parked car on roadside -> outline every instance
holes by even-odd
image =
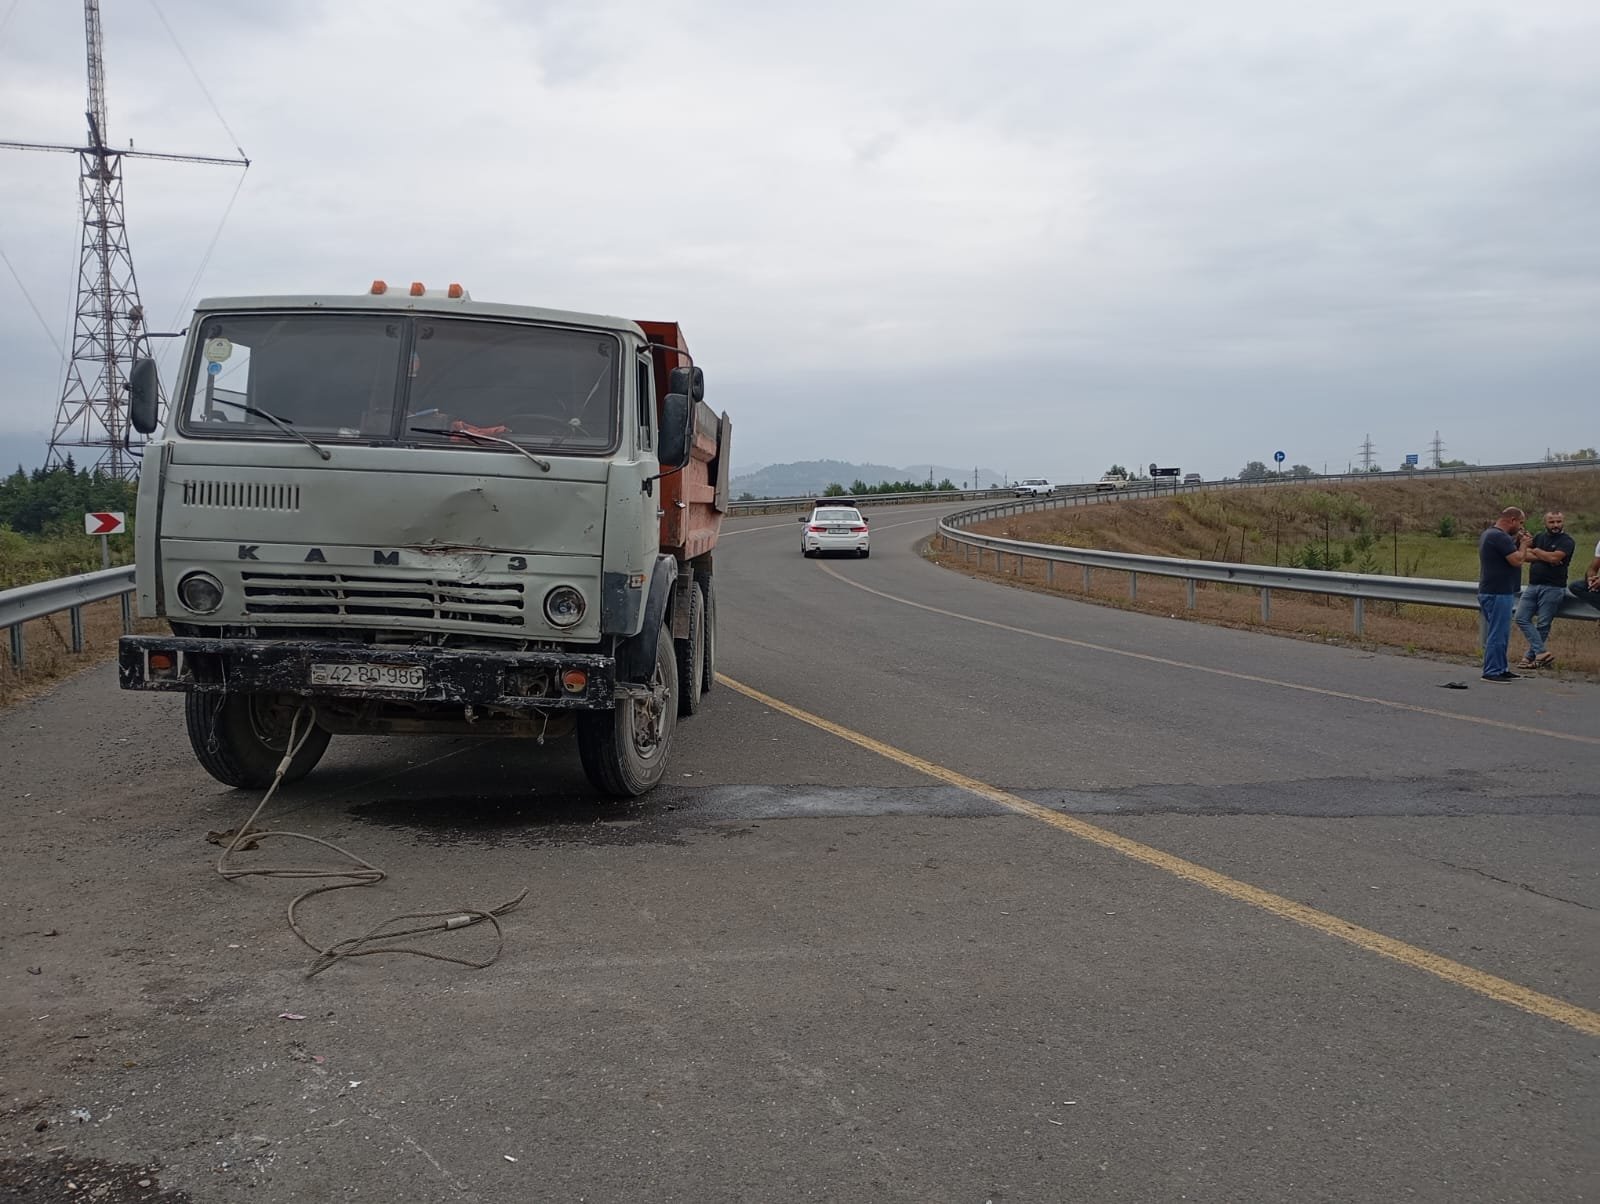
[[[1055,486],[1045,478],[1029,478],[1017,482],[1014,487],[1014,491],[1017,496],[1049,496],[1055,492]]]
[[[856,507],[817,504],[809,517],[803,516],[798,520],[803,524],[801,550],[804,556],[812,557],[825,552],[839,552],[865,558],[870,555],[869,534],[867,520]]]

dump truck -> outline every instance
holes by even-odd
[[[474,301],[463,288],[392,287],[379,280],[365,294],[205,299],[192,318],[163,430],[146,445],[139,485],[135,586],[141,615],[166,618],[172,634],[123,637],[119,649],[119,683],[128,690],[184,691],[187,733],[197,760],[216,780],[242,789],[268,786],[296,740],[285,781],[309,774],[334,735],[464,733],[544,740],[571,734],[593,787],[610,796],[638,796],[661,781],[678,719],[697,712],[715,680],[716,616],[713,557],[729,491],[731,421],[704,403],[704,378],[677,324]],[[141,358],[129,372],[129,423],[144,434],[157,432],[165,397],[155,363]]]

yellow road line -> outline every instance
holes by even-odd
[[[1432,975],[1473,992],[1570,1027],[1590,1036],[1600,1037],[1600,1013],[1476,969],[1265,890],[1074,817],[1057,812],[803,710],[719,673],[716,680],[761,704],[878,755],[1089,842],[1267,912]]]
[[[818,568],[842,583],[867,593],[907,606],[943,616],[1016,634],[1141,661],[1205,673],[1227,678],[1415,713],[1530,735],[1600,747],[1600,737],[1570,733],[1371,696],[1367,696],[1184,661],[1036,631],[944,609],[894,595],[855,581],[820,563]]]

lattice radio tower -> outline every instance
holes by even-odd
[[[122,159],[131,158],[249,167],[247,157],[227,158],[139,151],[114,149],[106,144],[107,123],[99,0],[85,0],[88,93],[87,146],[74,146],[0,140],[0,147],[27,150],[67,152],[78,155],[82,233],[79,282],[72,350],[50,442],[47,467],[62,466],[74,449],[94,450],[93,468],[125,480],[137,476],[138,456],[130,452],[130,435],[141,446],[145,439],[130,431],[126,409],[126,375],[134,359],[148,354],[149,335],[135,277],[123,211]],[[79,467],[90,467],[87,456],[77,456]]]

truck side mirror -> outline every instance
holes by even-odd
[[[148,435],[155,431],[159,420],[159,377],[155,361],[150,358],[140,358],[135,361],[128,375],[129,419],[134,429],[140,433]]]
[[[670,392],[661,401],[661,429],[658,448],[658,457],[663,470],[683,467],[689,461],[692,437],[693,403],[687,394],[680,392]]]
[[[695,401],[703,401],[705,392],[703,371],[698,367],[686,368],[681,367],[672,369],[669,378],[669,393],[686,393]]]

